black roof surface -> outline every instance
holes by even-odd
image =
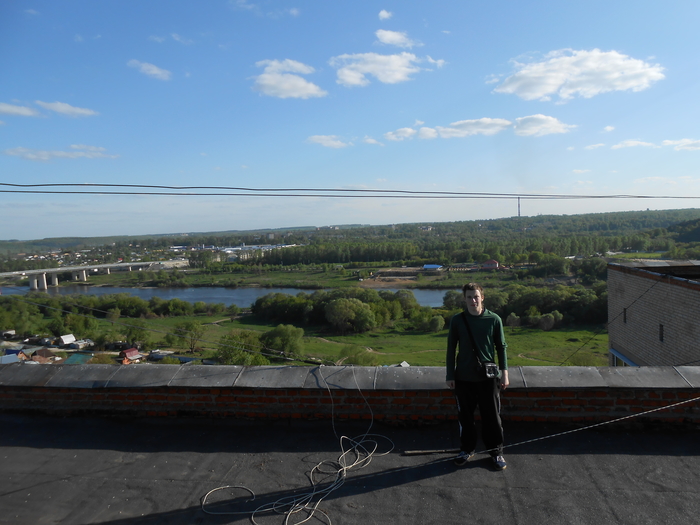
[[[673,428],[625,428],[608,425],[521,444],[526,441],[573,430],[565,426],[507,423],[506,434],[508,468],[500,473],[492,469],[488,456],[482,453],[464,467],[453,466],[451,454],[403,455],[406,450],[452,449],[457,446],[457,423],[418,427],[398,427],[349,421],[249,421],[199,419],[73,418],[0,413],[0,524],[171,524],[175,525],[249,523],[254,508],[311,491],[308,474],[320,461],[336,462],[341,454],[341,440],[334,435],[361,436],[369,431],[383,437],[364,439],[368,448],[376,438],[380,449],[363,468],[348,470],[344,484],[327,495],[318,506],[336,524],[488,523],[533,525],[558,524],[687,524],[700,522],[700,438],[698,430]],[[238,515],[210,515],[201,510],[201,498],[215,487],[240,484],[255,492],[255,502],[244,488],[213,492],[205,508],[211,512],[244,512]],[[258,524],[284,524],[286,516],[268,512],[254,516]],[[321,467],[330,474],[317,488],[326,488],[334,476],[331,464]],[[307,523],[329,523],[320,512]],[[287,523],[297,523],[308,516],[297,512]],[[348,464],[355,460],[352,453],[347,455]],[[392,441],[395,449],[384,455]]]

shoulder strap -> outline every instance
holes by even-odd
[[[473,335],[470,326],[468,319],[464,311],[461,314],[471,341],[474,355],[479,365],[483,364],[482,363],[479,357],[479,352]]]

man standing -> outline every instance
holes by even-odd
[[[495,468],[503,471],[506,467],[506,462],[503,456],[503,432],[500,414],[500,389],[505,389],[509,385],[506,348],[502,319],[497,315],[483,307],[484,293],[480,284],[470,283],[463,286],[462,290],[467,306],[466,311],[452,317],[449,329],[446,359],[446,381],[449,388],[454,389],[457,400],[460,431],[461,451],[454,461],[459,466],[466,464],[474,455],[477,441],[477,433],[474,421],[474,413],[477,405],[481,416],[483,441],[491,456]],[[499,377],[487,378],[480,370],[479,363],[495,362],[498,355]]]

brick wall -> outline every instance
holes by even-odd
[[[685,279],[662,275],[646,269],[632,268],[611,264],[608,268],[608,319],[609,347],[623,355],[637,365],[673,366],[692,363],[696,365],[700,363],[700,283]]]
[[[371,419],[388,422],[427,423],[455,419],[456,409],[452,392],[445,387],[443,367],[249,367],[149,365],[124,366],[112,365],[31,365],[16,363],[0,366],[0,410],[62,414],[125,415],[141,417],[223,417],[258,419],[321,419],[335,417],[341,419]],[[595,423],[633,415],[687,400],[693,400],[680,406],[636,417],[628,422],[661,422],[700,425],[700,367],[597,368],[593,367],[517,367],[510,370],[511,386],[502,396],[502,415],[505,420],[571,423]]]

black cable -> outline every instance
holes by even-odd
[[[0,190],[0,193],[83,194],[117,195],[214,196],[240,196],[293,197],[397,198],[468,198],[527,199],[700,199],[700,196],[638,195],[622,194],[602,195],[544,194],[481,192],[425,191],[369,189],[328,188],[259,188],[216,186],[179,186],[95,183],[56,183],[24,184],[0,183],[0,186],[22,188],[78,187],[83,188],[139,188],[177,190],[169,192],[99,191],[86,191],[82,190],[70,191],[44,190]],[[221,190],[216,193],[194,192],[190,190]]]

